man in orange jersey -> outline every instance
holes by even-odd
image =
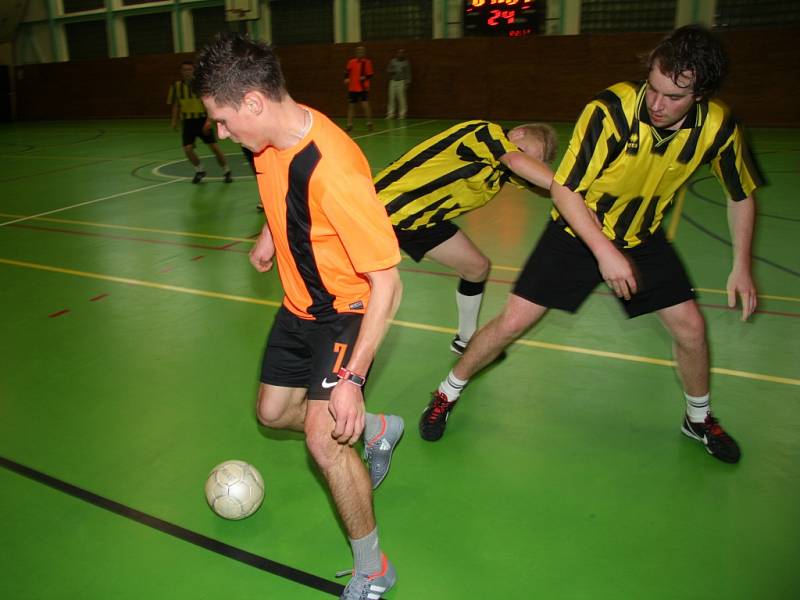
[[[383,205],[376,198],[369,165],[357,145],[323,114],[295,102],[286,91],[279,61],[269,45],[235,34],[218,37],[199,54],[195,84],[221,139],[229,137],[254,152],[258,183],[267,221],[250,254],[250,261],[259,272],[269,271],[276,256],[285,296],[270,333],[263,361],[257,408],[258,419],[267,427],[304,431],[308,449],[325,478],[355,555],[352,576],[341,597],[346,600],[381,596],[396,580],[395,570],[380,549],[372,502],[372,490],[386,474],[393,449],[404,428],[400,417],[366,414],[362,389],[378,347],[402,295],[397,267],[400,257],[397,243]],[[365,452],[371,468],[368,472],[352,446],[365,433]]]
[[[344,82],[348,90],[348,101],[346,130],[350,131],[353,126],[354,108],[356,103],[360,103],[367,121],[368,130],[372,131],[371,109],[368,99],[370,87],[370,81],[373,75],[373,67],[371,59],[365,57],[366,51],[364,46],[358,46],[355,51],[355,56],[347,62]]]

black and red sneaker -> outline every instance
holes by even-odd
[[[732,464],[739,462],[741,454],[739,446],[733,438],[723,430],[717,419],[709,413],[703,423],[691,422],[685,414],[681,430],[687,436],[704,444],[708,453],[721,461]]]
[[[422,439],[429,441],[437,441],[443,436],[449,416],[457,401],[449,402],[445,394],[440,391],[437,391],[432,394],[432,399],[422,414],[419,424],[419,429]]]

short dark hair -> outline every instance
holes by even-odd
[[[711,31],[700,25],[687,25],[675,30],[665,38],[653,49],[648,58],[647,65],[649,73],[657,60],[661,72],[669,76],[676,85],[681,74],[689,70],[693,75],[693,91],[696,96],[709,97],[717,92],[727,72],[728,62],[720,40]]]
[[[244,95],[251,91],[259,91],[272,100],[278,102],[286,96],[285,83],[279,61],[270,44],[253,40],[241,34],[235,33],[224,33],[216,35],[214,40],[202,49],[197,58],[193,86],[196,93],[202,97],[212,97],[216,103],[222,106],[238,107],[242,102]]]
[[[184,60],[180,65],[181,67],[185,65],[187,65],[194,66],[194,62],[190,60]]]

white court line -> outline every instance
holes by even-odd
[[[438,120],[436,119],[433,119],[409,125],[405,125],[400,127],[396,127],[389,129],[384,129],[367,134],[352,137],[353,140],[361,139],[385,133],[388,133],[400,130],[406,129],[435,122]]]
[[[1,222],[0,227],[6,226],[49,215],[96,203],[124,196],[130,194],[148,190],[167,185],[180,181],[185,181],[189,178],[177,178],[172,180],[123,192],[116,194],[91,200],[60,208],[16,219],[11,221]]]

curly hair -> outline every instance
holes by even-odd
[[[238,107],[242,102],[245,94],[251,91],[259,91],[273,101],[280,102],[286,95],[285,83],[279,60],[270,44],[252,40],[242,34],[234,33],[224,33],[216,35],[214,40],[202,49],[195,62],[195,71],[193,85],[195,92],[202,97],[211,97],[220,106]]]
[[[688,71],[693,75],[693,94],[703,98],[713,96],[718,90],[727,72],[728,61],[720,41],[711,31],[700,25],[687,25],[675,30],[660,42],[650,53],[646,64],[649,72],[657,61],[660,71],[671,78],[677,86],[680,75]]]

